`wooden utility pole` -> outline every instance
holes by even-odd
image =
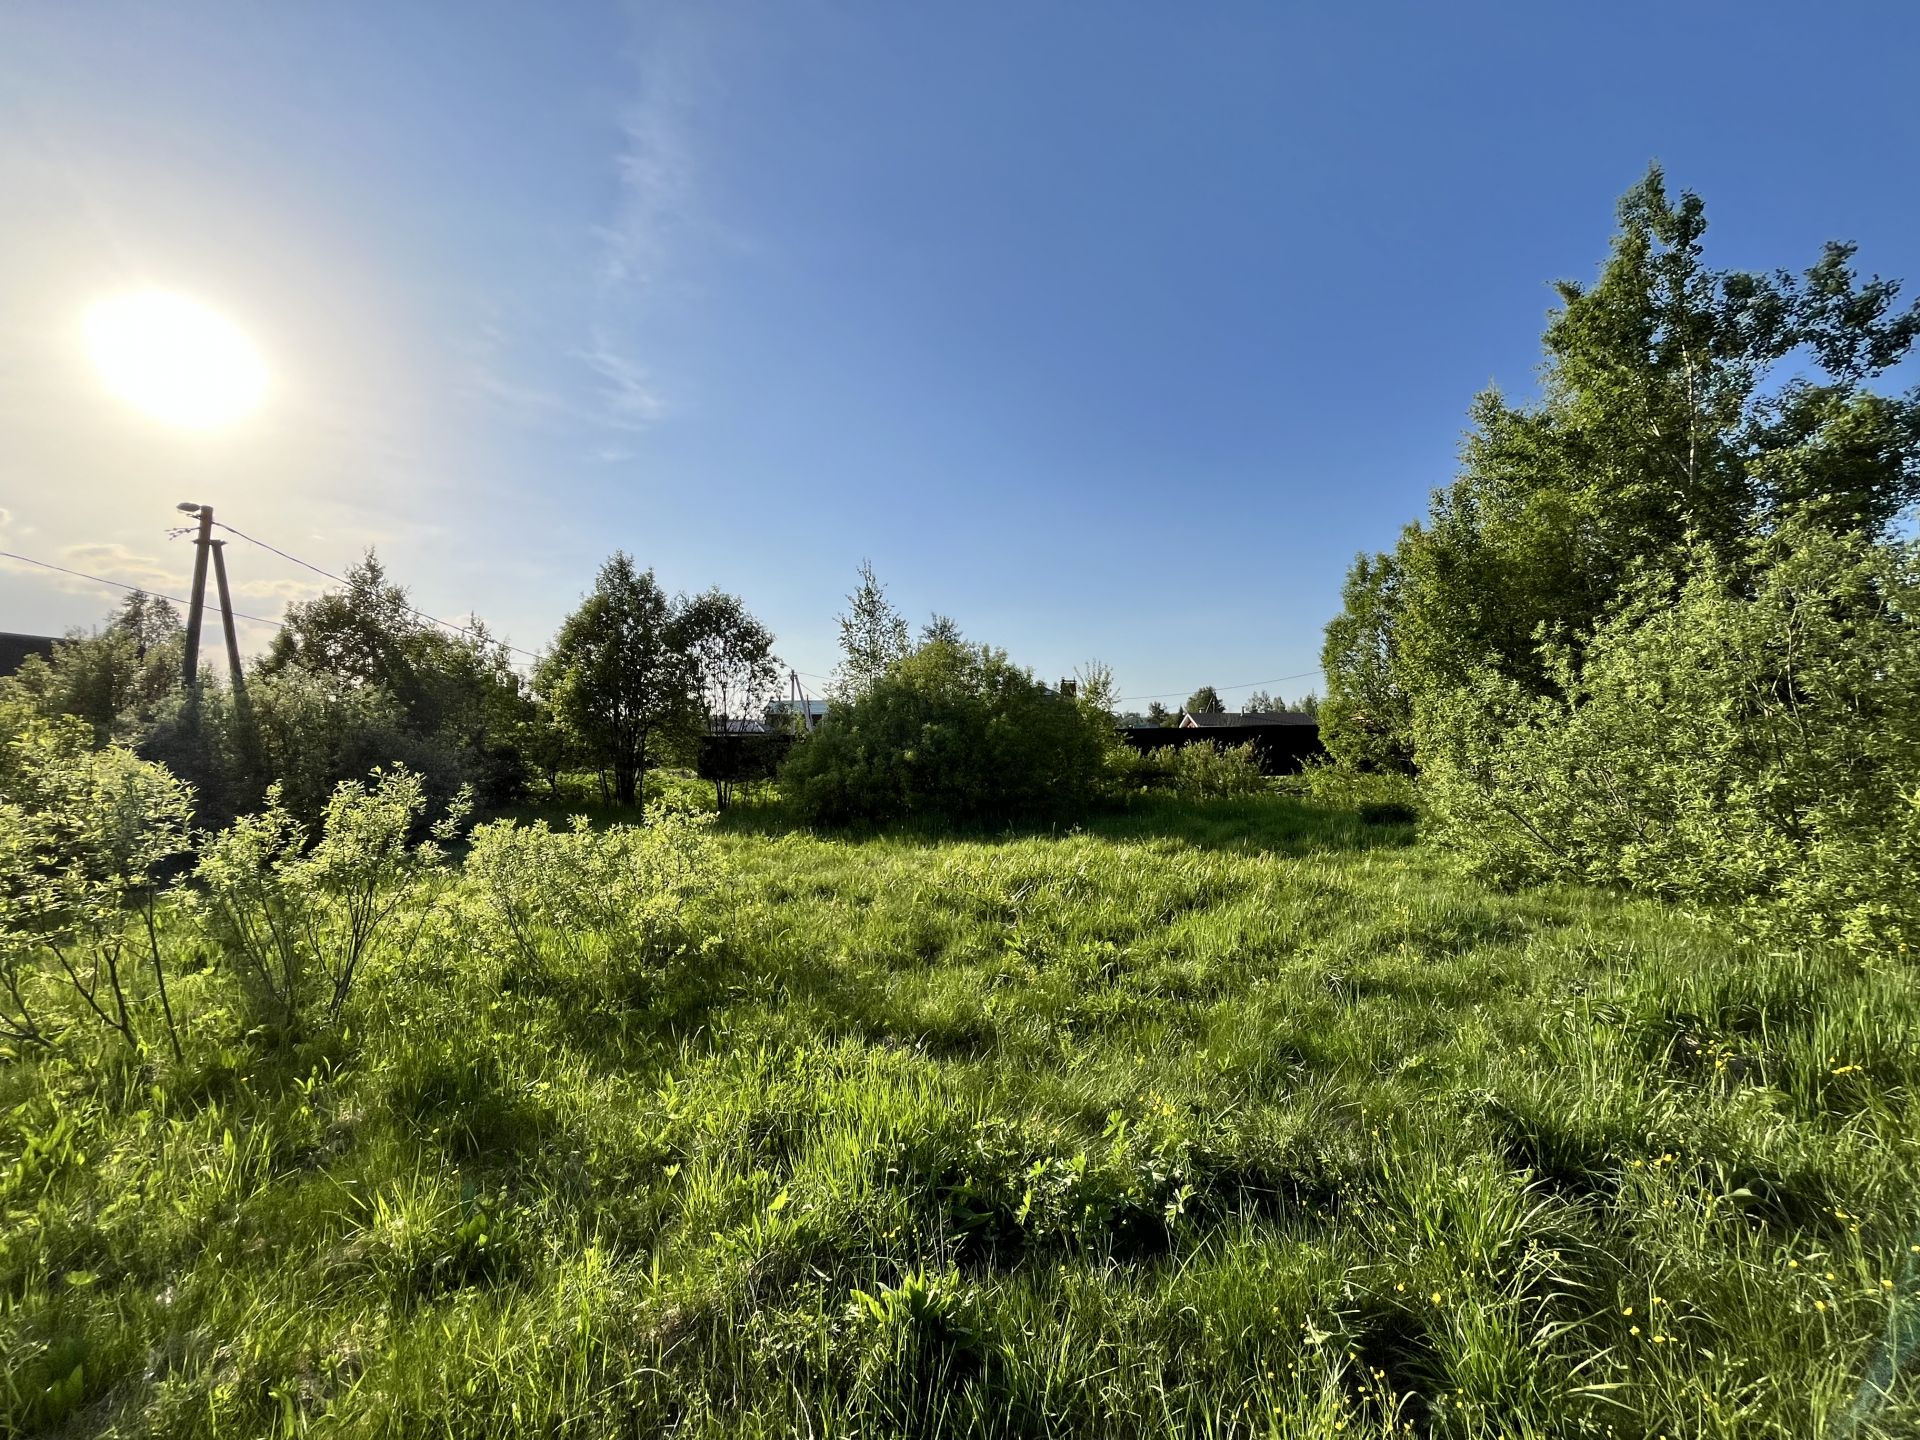
[[[212,560],[224,629],[230,679],[237,711],[244,720],[248,713],[248,701],[223,555],[225,541],[213,539],[210,543]]]
[[[211,532],[214,514],[212,506],[183,503],[177,508],[189,513],[197,513],[199,522],[195,544],[196,552],[190,597],[184,656],[184,681],[190,704],[197,708],[199,697],[199,647],[203,615],[208,558],[212,545]]]

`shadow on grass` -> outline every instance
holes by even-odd
[[[1333,809],[1287,795],[1273,794],[1231,799],[1191,800],[1146,795],[1128,802],[1103,806],[1077,818],[989,823],[910,820],[889,825],[809,826],[776,800],[737,806],[722,814],[717,826],[722,833],[772,838],[797,833],[854,844],[873,842],[931,848],[956,842],[997,843],[1090,836],[1122,843],[1169,841],[1207,850],[1287,854],[1405,848],[1416,841],[1416,826],[1411,823],[1367,823],[1357,812]]]
[[[1002,843],[1090,836],[1125,843],[1168,841],[1206,850],[1288,854],[1399,849],[1415,843],[1417,826],[1412,820],[1367,816],[1280,791],[1237,798],[1192,799],[1151,792],[1094,806],[1077,815],[1001,820],[910,819],[883,825],[864,823],[842,826],[810,825],[788,807],[771,784],[744,791],[729,808],[718,813],[716,828],[720,834],[772,838],[798,833],[843,843],[933,847],[951,843]],[[534,795],[485,817],[566,827],[578,815],[597,831],[619,823],[641,823],[641,808],[605,802],[588,776],[564,776],[556,793]],[[714,788],[682,771],[649,771],[644,789],[645,801],[713,812]]]

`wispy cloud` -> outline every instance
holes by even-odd
[[[635,60],[632,92],[615,114],[606,164],[616,182],[610,208],[583,234],[587,272],[576,277],[572,314],[565,303],[542,312],[517,312],[521,301],[507,296],[466,347],[464,386],[468,393],[524,426],[586,437],[580,453],[589,462],[611,463],[633,457],[624,438],[649,430],[675,411],[673,388],[647,356],[644,338],[649,314],[675,280],[677,263],[693,235],[715,230],[700,210],[695,146],[698,99],[709,91],[696,29],[668,24],[645,39]]]
[[[156,557],[136,551],[119,542],[88,542],[67,546],[61,553],[61,563],[118,582],[151,590],[172,590],[182,588],[188,583],[190,565],[168,565]]]
[[[695,189],[695,166],[686,136],[689,88],[685,64],[662,46],[643,70],[639,92],[621,113],[620,124],[621,145],[614,160],[621,195],[612,222],[597,229],[602,246],[600,281],[608,290],[627,290],[656,283],[665,265],[672,233],[689,220]]]
[[[610,336],[603,332],[596,332],[592,347],[577,355],[597,377],[605,421],[611,428],[629,430],[645,429],[660,418],[667,408],[643,364],[620,350]]]
[[[330,588],[325,582],[293,579],[250,579],[234,582],[230,589],[237,599],[270,601],[281,605],[313,599]]]
[[[514,370],[513,347],[494,337],[470,351],[464,382],[467,391],[524,425],[561,430],[597,429],[614,432],[638,432],[653,426],[668,409],[644,366],[606,335],[596,331],[587,347],[569,351],[564,358],[576,372],[574,385],[568,388],[525,379]]]
[[[67,546],[48,562],[85,574],[73,575],[0,557],[0,568],[33,575],[67,593],[109,597],[109,591],[90,576],[134,588],[175,593],[186,585],[186,575],[152,556],[141,554],[122,544],[98,542]],[[8,530],[13,517],[0,510],[0,544],[10,548]]]

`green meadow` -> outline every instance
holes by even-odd
[[[1825,951],[1748,943],[1713,918],[1569,887],[1500,893],[1468,880],[1415,827],[1274,793],[1213,803],[1149,798],[1070,830],[816,834],[751,804],[697,834],[702,877],[637,952],[615,935],[508,925],[454,860],[395,913],[338,1021],[274,1045],[250,1030],[199,926],[162,907],[183,1048],[135,1051],[76,1025],[63,1043],[0,1066],[0,1432],[78,1435],[1023,1436],[1888,1436],[1920,1434],[1920,1395],[1904,1363],[1920,1329],[1920,1061],[1912,971]]]

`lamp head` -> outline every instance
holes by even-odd
[[[189,514],[198,514],[203,507],[197,503],[191,502],[182,502],[176,505],[176,509],[181,512]]]

